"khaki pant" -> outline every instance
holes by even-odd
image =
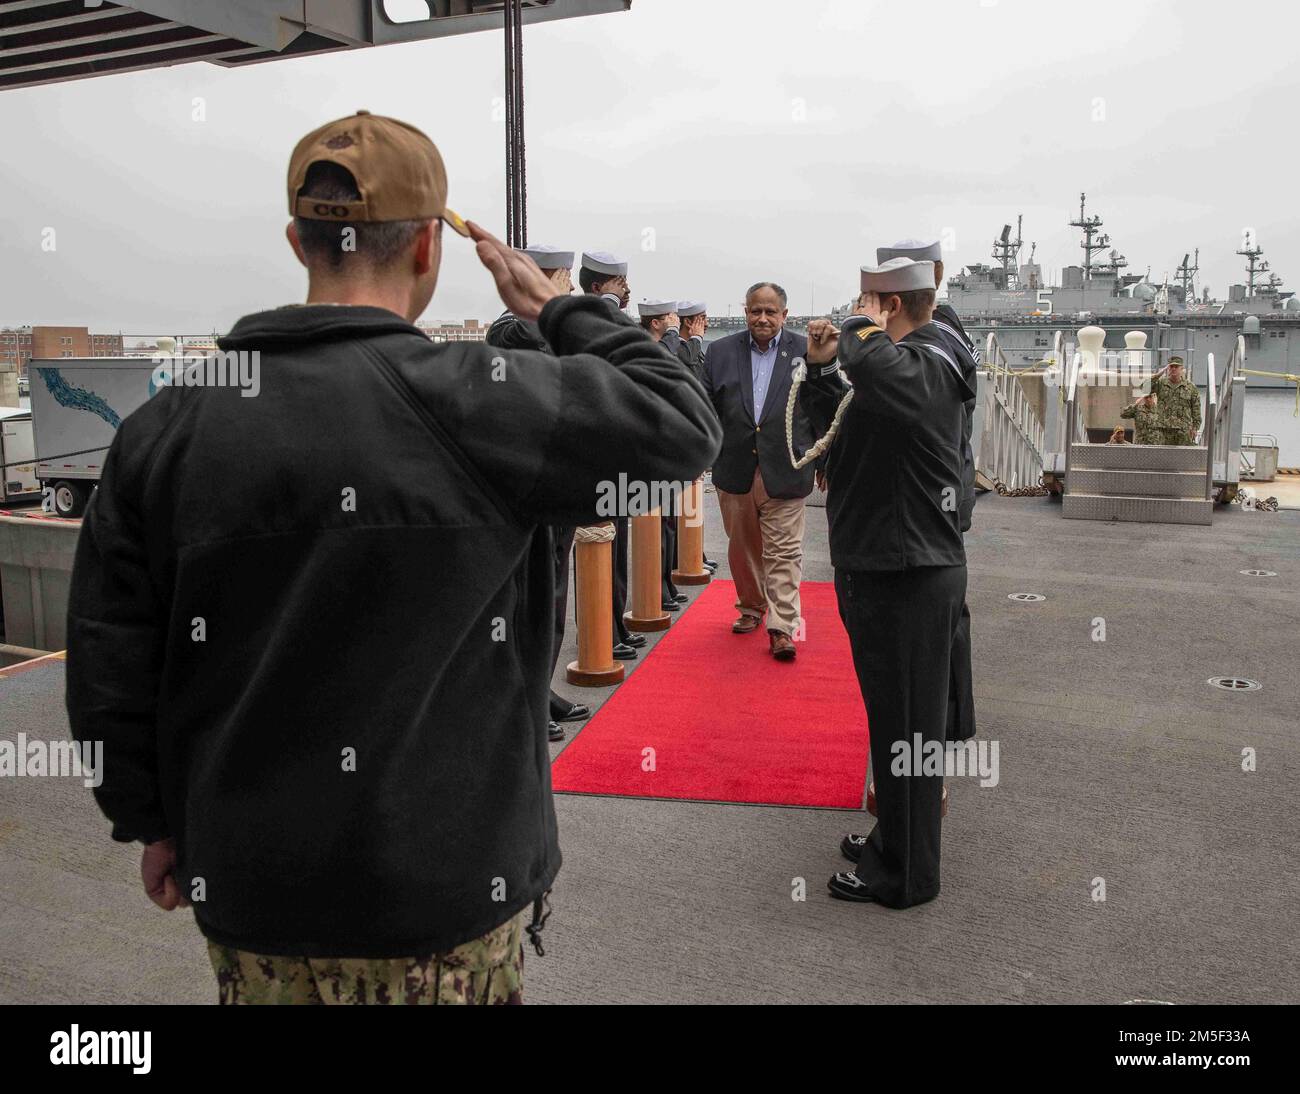
[[[767,628],[793,636],[800,618],[799,582],[801,578],[802,546],[805,522],[805,499],[772,499],[767,495],[760,471],[756,470],[751,490],[744,494],[731,494],[718,489],[717,494],[725,531],[729,539],[728,563],[737,591],[736,608],[743,614],[760,618],[767,613]]]
[[[220,1004],[522,1004],[523,955],[521,941],[523,921],[522,913],[483,936],[449,951],[422,958],[373,959],[361,958],[313,958],[260,955],[208,942],[209,956],[217,977]]]

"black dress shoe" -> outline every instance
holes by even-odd
[[[682,593],[676,593],[672,599],[679,604],[686,603],[689,599],[687,595]]]
[[[623,640],[621,644],[635,648],[639,648],[645,645],[647,640],[645,636],[641,634],[631,634]]]
[[[661,610],[669,612],[679,612],[681,609],[679,604],[674,602],[669,601],[661,603]]]
[[[703,563],[704,567],[711,572],[715,572],[718,568],[718,562],[711,560],[705,560]]]
[[[577,703],[572,703],[567,711],[557,712],[552,707],[553,723],[564,722],[582,721],[588,719],[591,715],[590,709],[585,705]]]
[[[555,721],[548,722],[548,740],[551,742],[559,742],[565,740],[566,734],[564,729]]]
[[[850,861],[856,863],[860,860],[862,851],[868,840],[868,835],[848,834],[842,839],[840,847],[841,854]]]
[[[831,896],[843,900],[855,902],[875,902],[875,898],[869,892],[865,883],[852,872],[843,872],[834,874],[828,884],[828,890]]]
[[[624,643],[620,643],[613,646],[612,655],[617,660],[629,661],[638,658],[637,650]]]

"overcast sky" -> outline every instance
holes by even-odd
[[[720,315],[758,278],[780,281],[798,313],[846,301],[875,246],[904,236],[947,236],[949,269],[986,260],[1001,225],[1024,213],[1025,259],[1032,239],[1046,272],[1080,261],[1079,232],[1070,228],[1081,190],[1134,271],[1170,276],[1184,252],[1201,247],[1202,280],[1217,297],[1242,276],[1241,235],[1252,227],[1274,270],[1300,289],[1300,220],[1297,216],[1297,7],[1263,2],[952,0],[879,3],[829,0],[635,0],[631,12],[529,26],[523,35],[530,239],[626,255],[633,297],[705,298]],[[409,120],[432,136],[448,162],[451,206],[501,233],[504,221],[504,126],[492,116],[502,94],[502,36],[492,32],[228,70],[204,63],[0,93],[5,152],[0,171],[0,324],[65,323],[130,333],[194,333],[227,328],[240,314],[302,299],[306,280],[284,241],[286,160],[297,137],[329,119],[363,108]],[[441,282],[426,319],[491,318],[501,307],[470,245],[448,233]],[[42,231],[55,228],[57,250],[42,251]],[[192,121],[194,98],[205,99],[206,121]]]

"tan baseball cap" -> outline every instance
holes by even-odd
[[[446,205],[447,179],[442,157],[433,142],[420,130],[404,122],[359,110],[356,114],[325,124],[300,140],[292,153],[288,173],[288,203],[290,215],[303,218],[358,223],[439,218],[464,237],[470,234],[462,218]],[[354,176],[362,200],[351,202],[322,201],[298,196],[310,166],[320,161],[338,163]]]

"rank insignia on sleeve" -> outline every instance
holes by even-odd
[[[869,327],[859,329],[856,333],[860,340],[866,340],[870,334],[880,331],[880,327],[873,325],[867,326]]]

